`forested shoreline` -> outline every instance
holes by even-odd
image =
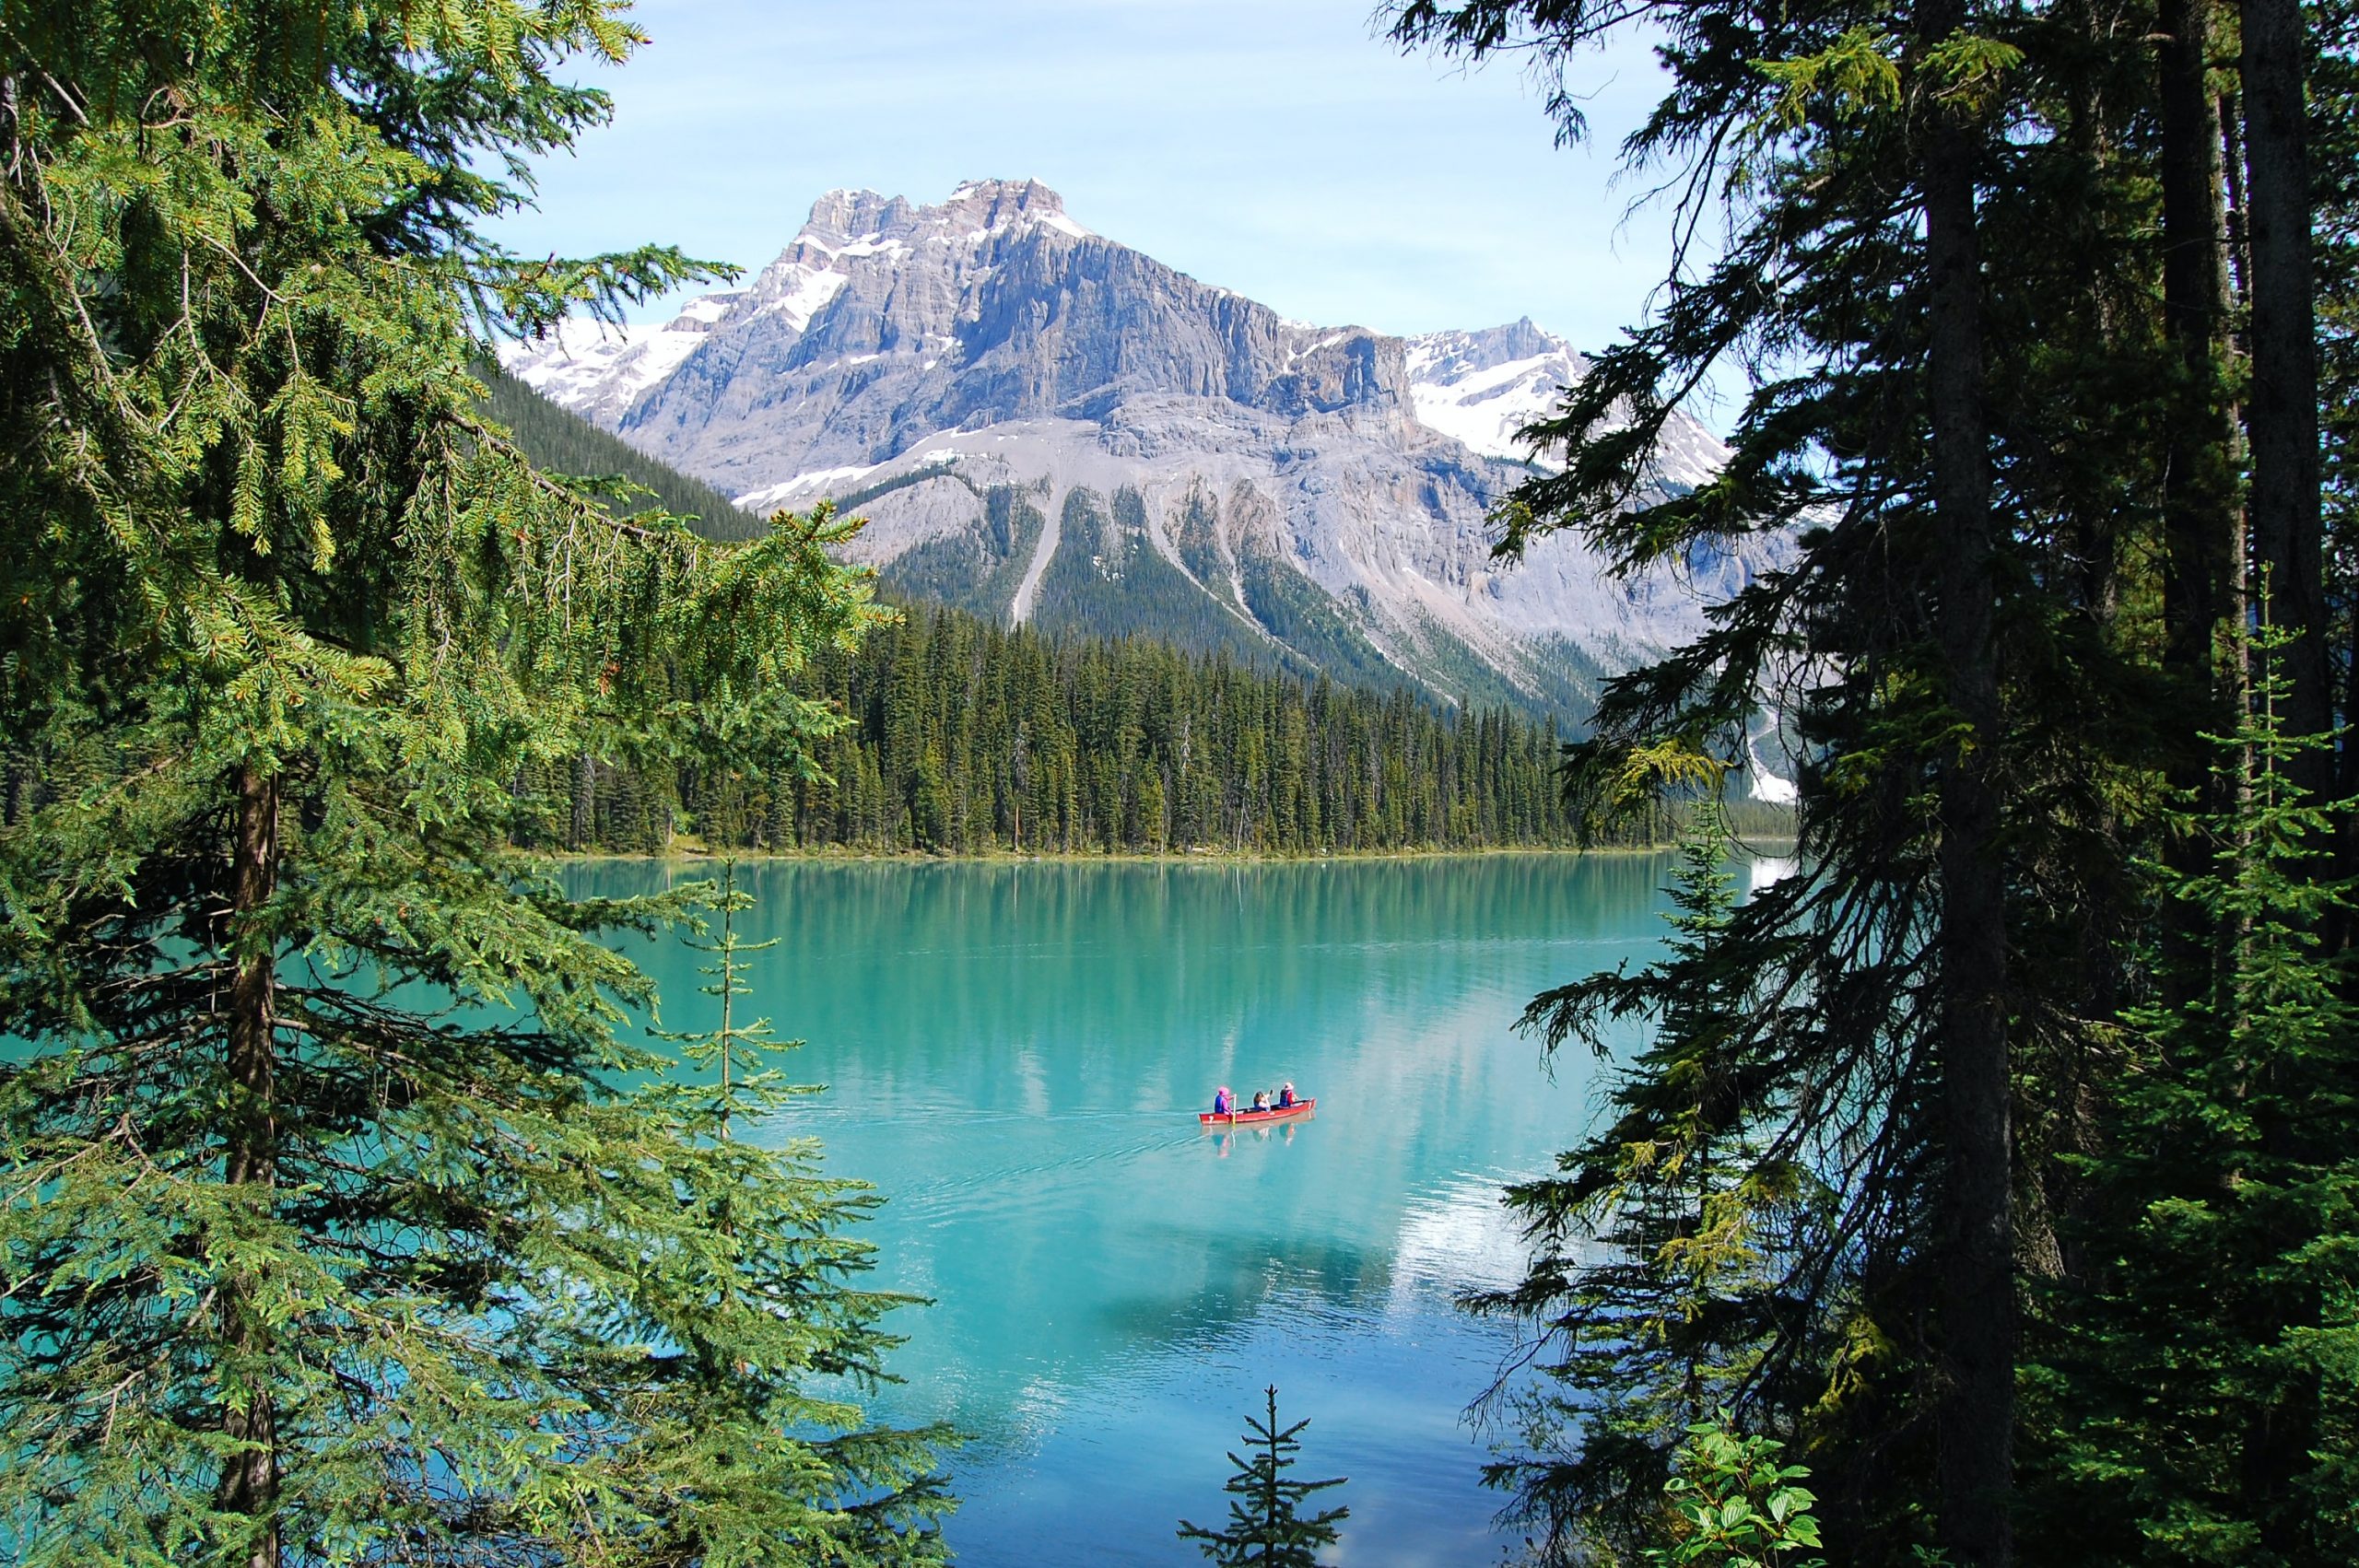
[[[819,649],[791,685],[815,709],[717,760],[683,743],[677,724],[604,727],[594,748],[520,769],[512,841],[524,848],[578,854],[660,854],[682,846],[769,854],[1293,857],[1584,848],[1584,829],[1555,779],[1566,739],[1554,718],[1465,699],[1444,707],[1403,684],[1384,691],[1309,673],[1277,655],[1267,664],[1140,637],[1095,637],[1005,625],[946,604],[906,603],[853,649]],[[710,488],[640,454],[484,362],[474,367],[489,392],[485,406],[536,465],[604,487],[600,504],[617,518],[678,517],[708,539],[737,543],[767,527]],[[10,825],[120,760],[14,746],[0,754],[0,826]],[[1612,825],[1590,825],[1586,843],[1624,848],[1670,844],[1686,811],[1660,802]],[[657,660],[640,675],[649,709],[696,706],[701,697],[675,664]],[[1739,831],[1772,838],[1792,833],[1790,809],[1748,799],[1728,807]]]
[[[1502,556],[1565,530],[1628,574],[1755,541],[1767,561],[1680,646],[1609,682],[1578,738],[1524,714],[880,603],[832,508],[692,530],[713,494],[653,474],[661,509],[541,467],[615,458],[597,439],[546,460],[487,413],[473,367],[510,342],[738,274],[659,243],[585,257],[520,256],[498,239],[543,158],[613,113],[576,71],[640,47],[621,0],[135,6],[6,0],[0,48],[0,1557],[36,1568],[381,1568],[385,1563],[939,1568],[952,1433],[868,1411],[907,1338],[858,1228],[879,1198],[792,1135],[733,866],[607,899],[555,872],[555,854],[677,844],[846,852],[1331,854],[1683,839],[1661,948],[1591,942],[1520,1016],[1543,1049],[1594,1052],[1602,1077],[1548,1158],[1503,1190],[1519,1265],[1493,1272],[1450,1194],[1433,1249],[1460,1304],[1506,1318],[1487,1466],[1530,1568],[2337,1568],[2359,1560],[2359,0],[1598,5],[1583,0],[1395,0],[1383,13],[1402,46],[1536,71],[1563,139],[1579,139],[1598,48],[1656,47],[1663,97],[1622,155],[1676,204],[1680,238],[1649,310],[1531,433],[1555,457],[1498,505]],[[1140,1246],[1203,1258],[1182,1294],[1124,1304],[1121,1333],[1203,1334],[1190,1303],[1287,1272],[1262,1226],[1138,1227]],[[1741,895],[1732,804],[1766,710],[1800,756],[1795,853]],[[1744,380],[1724,463],[1692,490],[1650,482],[1672,411],[1730,372]],[[1398,1048],[1464,1047],[1458,1088],[1501,1102],[1535,1069],[1447,1004]],[[947,993],[923,998],[941,1045],[1047,1108],[1053,1087]],[[705,1029],[661,1025],[644,940],[701,952]],[[1407,1281],[1404,1206],[1372,1249],[1319,1244],[1384,1290]],[[1079,1254],[1057,1245],[980,1260],[1057,1282]],[[1272,1503],[1259,1530],[1311,1568],[1310,1529]],[[1078,1179],[1156,1188],[1158,1165],[1071,1163]],[[1165,950],[1109,932],[1092,977]],[[867,992],[910,984],[884,952]],[[809,997],[767,986],[783,1028]],[[1378,1116],[1344,1145],[1379,1162]]]
[[[1552,779],[1562,744],[1555,724],[1503,708],[1438,708],[1402,687],[1383,694],[1181,651],[1151,640],[1069,638],[998,626],[957,610],[910,605],[855,650],[822,652],[797,683],[798,694],[842,716],[839,730],[719,766],[624,747],[534,768],[526,778],[524,844],[570,852],[660,853],[685,834],[704,847],[780,852],[1297,856],[1576,847],[1581,833]],[[1619,826],[1604,842],[1629,845],[1666,842],[1680,813],[1666,807]],[[1752,803],[1741,815],[1746,830],[1774,837],[1790,823],[1779,809]]]
[[[1579,847],[1583,834],[1555,780],[1565,738],[1553,717],[1465,697],[1445,708],[1402,683],[1386,690],[1307,670],[1276,649],[1268,662],[1239,658],[1220,640],[1189,649],[1147,637],[1095,637],[1001,623],[951,604],[915,601],[855,650],[825,649],[796,681],[797,693],[840,716],[835,733],[797,732],[717,766],[636,736],[527,773],[519,843],[573,853],[662,853],[685,837],[700,847],[770,853],[1307,856]],[[765,526],[710,488],[640,453],[486,362],[487,408],[534,461],[554,471],[623,482],[633,492],[608,504],[621,514],[651,505],[720,541],[742,539]],[[1621,847],[1668,844],[1684,813],[1663,805],[1591,833],[1591,841]],[[1790,811],[1748,799],[1731,807],[1742,831],[1773,837],[1791,832]],[[654,677],[657,701],[684,696],[666,673]]]

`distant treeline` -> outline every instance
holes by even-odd
[[[591,759],[536,781],[549,848],[650,852],[686,832],[714,847],[890,853],[1236,852],[1279,855],[1570,846],[1576,837],[1554,781],[1557,728],[1501,708],[1442,711],[1402,689],[1386,695],[1241,665],[1224,655],[1191,656],[1151,641],[1072,638],[1003,627],[955,610],[913,606],[853,655],[831,654],[810,673],[804,691],[837,705],[850,723],[816,745],[816,771],[778,765],[722,774],[665,764]],[[1755,831],[1782,831],[1783,814],[1757,807],[1743,819]],[[1668,835],[1668,822],[1633,827],[1625,842]]]

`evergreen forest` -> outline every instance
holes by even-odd
[[[1061,630],[1053,573],[1039,622],[1011,628],[957,605],[975,592],[975,562],[961,563],[934,583],[924,563],[898,563],[883,586],[904,613],[852,649],[822,652],[795,688],[849,720],[836,732],[717,768],[645,746],[533,771],[525,792],[540,813],[522,842],[570,851],[664,852],[685,833],[705,847],[787,851],[1311,855],[1573,846],[1576,832],[1553,776],[1561,741],[1555,717],[1521,707],[1439,706],[1347,660],[1344,685],[1283,649],[1228,635],[1199,637],[1190,646]],[[652,505],[717,539],[744,538],[761,525],[710,489],[641,454],[488,366],[487,410],[546,469],[614,483],[611,510]],[[1614,828],[1616,842],[1660,843],[1674,829],[1679,802]],[[1731,807],[1748,833],[1790,833],[1790,813],[1750,800]],[[1014,492],[993,492],[995,508],[1025,504]]]
[[[530,842],[569,849],[658,852],[687,830],[710,848],[941,853],[1229,853],[1294,855],[1572,846],[1575,828],[1551,779],[1559,743],[1554,723],[1499,709],[1441,711],[1401,687],[1382,695],[1183,652],[1155,641],[1062,638],[1024,627],[1007,629],[957,611],[912,605],[851,651],[821,655],[794,688],[851,721],[789,755],[756,755],[739,768],[586,756],[529,773],[526,794],[542,811]],[[1669,809],[1625,830],[1637,842],[1668,830]],[[1780,814],[1764,807],[1753,813],[1759,831],[1777,832]]]
[[[483,0],[192,6],[6,0],[0,30],[0,722],[20,778],[0,858],[0,1559],[35,1568],[944,1562],[942,1433],[868,1419],[903,1296],[874,1287],[859,1227],[874,1195],[821,1169],[817,1147],[732,1136],[794,1094],[743,1017],[663,1044],[721,1072],[700,1082],[624,1025],[656,997],[616,944],[632,931],[711,932],[720,994],[742,984],[734,888],[700,882],[640,900],[574,897],[515,847],[526,815],[514,783],[557,760],[642,743],[726,759],[739,736],[825,733],[836,717],[790,690],[813,658],[883,623],[867,580],[834,562],[847,531],[825,515],[782,516],[734,544],[536,467],[484,413],[473,368],[494,343],[732,272],[660,244],[577,258],[515,256],[487,229],[532,193],[526,153],[561,147],[612,110],[574,71],[625,60],[645,41],[616,5]],[[693,712],[650,687],[651,671],[696,689]]]
[[[1553,530],[1576,530],[1626,571],[1739,538],[1781,535],[1793,556],[1736,594],[1700,639],[1613,682],[1561,776],[1571,808],[1594,826],[1669,790],[1711,790],[1766,702],[1802,741],[1797,870],[1741,900],[1721,868],[1726,825],[1696,817],[1666,948],[1649,965],[1573,976],[1532,1001],[1525,1026],[1552,1050],[1603,1049],[1633,1020],[1649,1044],[1616,1061],[1606,1105],[1550,1173],[1508,1189],[1536,1250],[1520,1281],[1478,1295],[1534,1344],[1502,1403],[1495,1480],[1544,1562],[1833,1562],[1844,1564],[2324,1566],[2359,1560],[2359,930],[2352,901],[2359,860],[2359,526],[2350,469],[2359,392],[2359,12],[2342,0],[1917,0],[1913,5],[1407,0],[1387,10],[1396,42],[1464,64],[1515,61],[1542,83],[1560,142],[1583,141],[1603,48],[1652,47],[1662,71],[1656,104],[1611,156],[1664,204],[1674,248],[1653,308],[1532,432],[1564,465],[1523,483],[1502,513],[1504,555]],[[1668,410],[1730,379],[1741,386],[1727,464],[1693,494],[1654,500],[1641,487]]]
[[[1500,560],[1571,530],[1626,575],[1749,541],[1771,560],[1684,646],[1613,677],[1578,725],[1402,692],[1223,653],[1023,628],[879,596],[833,506],[757,520],[483,383],[498,347],[739,273],[659,241],[577,257],[512,251],[499,221],[535,200],[534,168],[613,117],[601,80],[648,41],[623,0],[0,0],[0,1559],[35,1568],[857,1568],[948,1562],[952,1432],[877,1416],[913,1297],[876,1284],[873,1192],[776,1126],[805,1090],[780,1075],[734,860],[636,897],[585,895],[551,851],[665,848],[1275,854],[1680,840],[1661,943],[1532,996],[1521,1025],[1542,1053],[1590,1052],[1600,1077],[1556,1156],[1505,1188],[1517,1261],[1456,1298],[1516,1347],[1477,1408],[1508,1551],[1539,1567],[2342,1568],[2359,1557],[2359,2],[2353,0],[1392,0],[1377,23],[1399,50],[1530,71],[1561,142],[1583,142],[1610,49],[1652,49],[1661,99],[1612,153],[1673,235],[1660,289],[1533,434],[1550,453],[1494,515]],[[1139,1520],[1140,1539],[1222,1561],[1316,1562],[1389,1501],[1320,1507],[1270,1389],[1235,1463],[1226,1527]],[[1766,714],[1800,753],[1794,853],[1762,887],[1735,886],[1745,763]],[[1724,467],[1675,495],[1649,477],[1670,413],[1713,386],[1738,391]],[[700,954],[714,1025],[659,1031],[646,938]]]

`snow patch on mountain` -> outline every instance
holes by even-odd
[[[764,278],[773,286],[763,294],[756,309],[759,313],[777,314],[797,331],[807,326],[811,318],[840,291],[849,280],[844,273],[798,264],[774,269],[777,276]]]
[[[1540,330],[1527,318],[1508,325],[1481,331],[1426,333],[1408,339],[1406,360],[1414,408],[1422,424],[1459,440],[1479,454],[1521,462],[1539,459],[1538,448],[1520,435],[1523,427],[1553,413],[1567,387],[1586,371],[1586,361],[1564,341]]]
[[[728,291],[694,298],[671,321],[661,325],[621,325],[580,318],[568,320],[540,343],[511,346],[501,357],[510,372],[558,404],[605,427],[613,428],[639,394],[668,379],[745,297],[742,291]]]
[[[884,568],[924,558],[941,584],[940,548],[968,548],[997,613],[1026,620],[1055,580],[1111,568],[1097,557],[1065,568],[1061,550],[1141,550],[1139,570],[1217,602],[1221,616],[1314,662],[1348,656],[1367,670],[1400,669],[1449,697],[1483,665],[1515,690],[1561,708],[1595,679],[1699,630],[1703,603],[1738,589],[1762,564],[1736,555],[1632,583],[1611,579],[1570,531],[1540,541],[1514,568],[1490,558],[1489,509],[1545,455],[1518,433],[1553,412],[1587,364],[1569,344],[1526,320],[1490,329],[1408,337],[1297,322],[1093,233],[1066,216],[1057,193],[1033,181],[968,181],[933,206],[863,190],[822,194],[800,232],[747,287],[695,300],[663,327],[602,332],[578,324],[506,356],[511,372],[639,447],[766,510],[860,489],[869,525],[854,553]],[[1726,451],[1699,424],[1672,416],[1657,473],[1671,486],[1706,482]],[[1069,505],[1094,518],[1121,495],[1129,521],[1061,526]],[[1008,532],[1019,493],[1028,532]]]
[[[1425,333],[1405,340],[1413,404],[1419,421],[1485,455],[1543,467],[1561,466],[1562,453],[1523,437],[1523,430],[1559,413],[1567,390],[1588,372],[1589,363],[1567,341],[1538,327],[1527,317],[1507,325],[1479,331]],[[1707,482],[1727,460],[1727,448],[1696,421],[1675,415],[1667,424],[1655,459],[1655,474],[1664,484],[1689,489]]]

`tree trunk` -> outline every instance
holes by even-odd
[[[2219,96],[2215,111],[2221,132],[2231,299],[2241,302],[2248,298],[2250,290],[2248,215],[2243,145],[2242,109],[2238,93],[2230,90]],[[2239,332],[2232,340],[2236,353],[2248,353],[2248,340]]]
[[[578,853],[588,844],[594,828],[594,777],[593,758],[584,751],[577,759],[570,808],[568,848]]]
[[[2015,1318],[2013,1267],[2010,1071],[2004,996],[2007,932],[1998,802],[1989,766],[2001,731],[1993,629],[1993,523],[1986,418],[1976,185],[1977,134],[1956,111],[1935,104],[1922,135],[1929,305],[1928,405],[1940,574],[1937,629],[1952,707],[1972,737],[1943,761],[1939,784],[1941,883],[1939,1029],[1945,1150],[1944,1228],[1940,1239],[1942,1366],[1937,1419],[1941,1542],[1957,1568],[2007,1568],[2013,1549],[2011,1515]],[[1947,39],[1965,19],[1957,0],[1931,0],[1918,14],[1923,43]]]
[[[275,942],[263,926],[278,875],[279,779],[247,764],[240,769],[229,938],[236,965],[230,989],[225,1063],[233,1095],[225,1150],[225,1179],[232,1188],[250,1189],[256,1203],[268,1203],[276,1177],[275,1051]],[[220,1510],[263,1520],[251,1546],[250,1568],[276,1568],[280,1554],[276,1513],[279,1480],[274,1404],[269,1390],[249,1376],[241,1392],[232,1394],[223,1417],[223,1434],[241,1446],[225,1463],[217,1495]],[[250,1274],[232,1270],[221,1285],[220,1312],[228,1360],[250,1366],[267,1352],[269,1330],[254,1303],[258,1281]]]
[[[2305,73],[2306,41],[2299,0],[2243,0],[2241,71],[2249,214],[2252,387],[2247,418],[2251,448],[2251,502],[2254,556],[2264,571],[2264,618],[2294,638],[2279,655],[2290,686],[2282,713],[2289,734],[2325,734],[2332,724],[2327,614],[2322,586],[2321,470]],[[2255,1416],[2243,1459],[2245,1499],[2267,1553],[2287,1561],[2301,1556],[2305,1536],[2299,1480],[2312,1469],[2318,1442],[2318,1390],[2314,1377],[2296,1376]],[[2321,1319],[2317,1292],[2295,1285],[2279,1292],[2263,1321],[2248,1326],[2257,1341],[2270,1346]],[[2322,800],[2335,784],[2333,758],[2321,751],[2290,758],[2285,770],[2292,780]],[[2299,1135],[2279,1119],[2260,1135],[2272,1153],[2286,1153]]]
[[[2348,615],[2343,710],[2347,720],[2359,719],[2359,612]],[[2338,836],[2340,857],[2335,874],[2347,878],[2359,873],[2359,813],[2345,812],[2341,813]],[[2359,800],[2359,745],[2344,743],[2338,749],[2336,791],[2338,801]],[[2348,942],[2352,921],[2347,915],[2341,919],[2345,929],[2342,941]]]
[[[2212,0],[2165,0],[2159,16],[2165,34],[2157,52],[2161,78],[2164,323],[2177,360],[2177,383],[2170,407],[2165,484],[2165,666],[2189,704],[2183,755],[2173,757],[2173,782],[2191,790],[2208,778],[2212,755],[2200,734],[2229,732],[2233,696],[2242,688],[2217,658],[2218,627],[2233,612],[2232,577],[2240,544],[2235,417],[2226,396],[2228,266],[2220,104],[2205,82],[2212,36]]]
[[[2242,625],[2243,517],[2238,502],[2239,446],[2235,411],[2228,396],[2230,252],[2225,205],[2225,135],[2221,105],[2207,81],[2214,23],[2213,0],[2163,0],[2157,61],[2160,84],[2164,326],[2177,362],[2168,405],[2164,486],[2164,666],[2180,703],[2166,761],[2168,781],[2212,818],[2233,810],[2236,783],[2216,769],[2217,751],[2204,737],[2232,733],[2245,697],[2244,661],[2223,629]],[[2202,972],[2205,951],[2224,952],[2214,921],[2203,912],[2174,900],[2162,923],[2166,999],[2185,1002]],[[2208,871],[2217,847],[2204,834],[2171,834],[2163,848],[2167,864],[2189,877]]]
[[[2331,729],[2331,698],[2322,577],[2321,479],[2311,243],[2311,198],[2306,142],[2304,21],[2299,0],[2244,0],[2240,72],[2244,105],[2251,286],[2251,389],[2247,418],[2251,448],[2251,510],[2256,560],[2266,571],[2267,619],[2295,638],[2281,657],[2291,685],[2283,713],[2289,733],[2321,734]],[[2322,798],[2332,783],[2330,759],[2308,753],[2288,769],[2294,780]]]

